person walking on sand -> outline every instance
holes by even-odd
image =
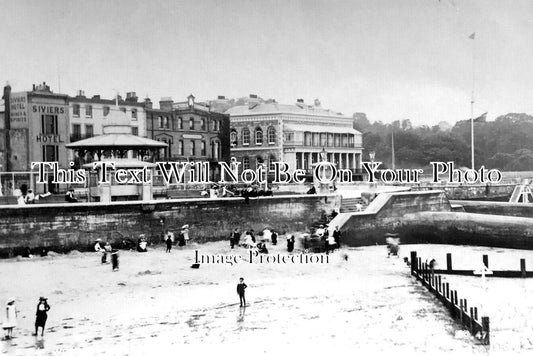
[[[339,226],[335,226],[335,230],[333,231],[333,235],[335,242],[337,246],[335,247],[340,248],[341,233],[339,229]]]
[[[42,329],[41,336],[45,336],[44,335],[45,326],[47,318],[47,313],[50,309],[50,307],[47,301],[47,298],[43,297],[39,297],[39,302],[37,306],[36,316],[35,327],[35,332],[34,336],[38,336],[38,328],[41,327]]]
[[[185,246],[187,245],[189,238],[189,226],[190,225],[187,224],[183,225],[181,230],[179,244],[180,247]]]
[[[15,297],[9,298],[6,304],[5,313],[4,315],[5,319],[3,324],[3,328],[5,332],[5,340],[13,339],[12,338],[13,329],[17,326],[17,316],[18,312],[15,305]]]
[[[240,303],[240,307],[246,306],[245,295],[245,290],[247,287],[247,286],[244,282],[244,278],[241,277],[238,284],[237,285],[237,294],[239,295]]]
[[[171,234],[167,234],[166,245],[166,253],[170,253],[172,246],[172,239],[170,235]]]

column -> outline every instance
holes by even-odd
[[[339,153],[339,168],[344,168],[343,153]]]
[[[358,168],[357,165],[356,155],[357,156],[355,153],[351,155],[354,157],[352,157],[353,159],[353,169],[356,170]]]

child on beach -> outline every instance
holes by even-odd
[[[3,324],[3,328],[5,332],[5,339],[7,340],[12,339],[13,330],[17,325],[17,315],[18,313],[16,309],[15,302],[15,298],[9,298],[6,304],[5,315],[4,313],[5,319]]]
[[[247,286],[244,282],[244,278],[241,277],[237,286],[237,294],[239,295],[240,303],[240,307],[246,306],[245,295],[245,290],[247,287]]]

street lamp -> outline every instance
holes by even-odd
[[[369,156],[371,160],[371,168],[372,170],[374,169],[373,162],[374,164],[375,154],[375,150],[374,152],[373,150],[369,152]],[[372,187],[375,185],[372,183],[369,185]]]

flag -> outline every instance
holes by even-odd
[[[485,123],[486,121],[486,117],[488,113],[489,112],[485,112],[485,113],[478,117],[472,120],[476,123]]]
[[[475,39],[475,32],[473,33],[468,37],[473,40]]]

